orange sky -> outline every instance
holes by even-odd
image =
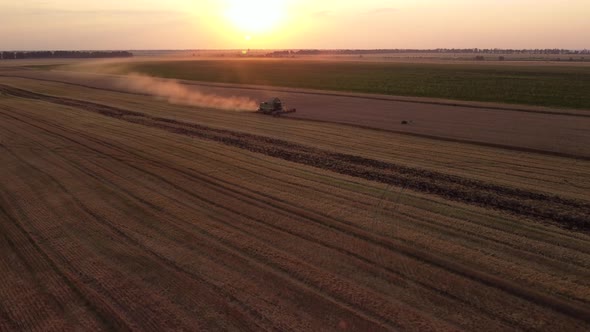
[[[564,48],[577,49],[590,48],[590,0],[414,0],[385,1],[379,0],[347,1],[335,0],[167,0],[107,0],[90,2],[78,0],[22,0],[18,1],[0,1],[0,50],[61,49],[172,49],[207,48],[212,49],[271,48],[435,48],[439,47],[522,48]]]

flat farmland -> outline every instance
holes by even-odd
[[[482,146],[496,146],[517,151],[569,156],[580,159],[590,159],[590,111],[490,103],[480,103],[380,95],[357,94],[315,90],[243,85],[212,84],[204,82],[178,81],[183,90],[226,97],[240,96],[250,98],[254,102],[278,96],[289,106],[298,108],[296,113],[288,117],[324,122],[345,124],[450,141],[469,143]],[[109,90],[118,90],[137,92],[141,90],[131,88],[133,80],[120,76],[53,71],[21,70],[14,69],[0,74],[15,79],[20,77],[37,79],[24,84],[38,85],[41,80],[69,83]],[[85,94],[87,98],[96,98],[94,92]],[[160,95],[159,99],[170,99],[170,96]],[[401,125],[402,121],[410,121],[410,125]],[[47,92],[53,92],[50,84]]]
[[[157,61],[132,62],[125,65],[115,64],[113,68],[124,73],[136,72],[160,77],[199,81],[291,87],[403,96],[440,98],[447,99],[487,102],[495,102],[566,108],[590,109],[590,96],[586,92],[590,84],[590,66],[583,63],[578,65],[549,63],[507,63],[454,63],[450,62],[430,63],[403,63],[295,60],[250,60]]]
[[[586,330],[590,328],[590,210],[589,160],[380,131],[333,123],[261,116],[250,113],[175,105],[146,96],[63,83],[2,77],[0,81],[0,248],[0,330],[374,330]]]

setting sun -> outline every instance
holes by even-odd
[[[242,32],[253,33],[260,33],[267,32],[276,27],[284,17],[285,13],[285,1],[278,0],[253,0],[245,1],[231,0],[227,9],[226,16],[234,26]]]
[[[0,0],[0,332],[7,331],[308,331],[590,331],[590,175],[590,132],[590,0],[101,0]]]

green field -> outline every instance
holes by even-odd
[[[138,72],[154,76],[191,80],[230,83],[265,85],[407,96],[429,97],[462,100],[522,104],[567,108],[590,109],[590,66],[557,66],[544,64],[519,66],[511,64],[498,65],[486,64],[424,64],[336,62],[314,61],[284,61],[252,60],[242,61],[212,60],[208,61],[145,62],[130,64],[125,70],[129,72]]]

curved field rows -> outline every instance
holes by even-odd
[[[497,185],[432,171],[408,167],[352,155],[327,151],[278,139],[226,130],[217,129],[197,124],[182,122],[168,118],[154,117],[142,113],[100,104],[40,94],[8,86],[0,86],[0,93],[21,98],[45,101],[53,104],[69,106],[129,122],[168,131],[174,133],[218,142],[250,151],[294,162],[330,170],[339,173],[381,182],[431,194],[435,194],[445,198],[508,211],[516,214],[555,222],[571,228],[588,229],[590,224],[586,217],[590,214],[590,204],[583,201],[567,199],[554,195],[546,195]]]
[[[590,165],[589,161],[562,158],[490,148],[473,145],[448,142],[355,128],[344,128],[338,125],[271,119],[246,112],[222,112],[218,110],[200,109],[185,106],[171,105],[163,101],[153,100],[149,102],[144,98],[132,94],[111,92],[56,83],[18,79],[0,81],[32,88],[37,92],[53,95],[72,93],[79,99],[141,112],[150,116],[165,117],[185,122],[204,123],[213,127],[285,139],[292,142],[320,147],[331,151],[347,153],[408,166],[445,172],[450,174],[463,175],[504,185],[515,185],[522,188],[573,197],[586,198],[590,185],[590,178],[585,175]],[[579,140],[568,143],[577,146],[590,146],[590,141]]]
[[[461,173],[459,168],[440,169],[450,155],[441,152],[428,161],[411,158],[412,150],[429,148],[422,139],[410,138],[397,142],[399,159],[377,144],[383,133],[330,125],[278,121],[285,130],[280,141],[276,141],[277,121],[245,114],[207,111],[181,116],[183,108],[160,109],[147,97],[122,95],[121,100],[104,95],[87,98],[61,90],[58,101],[13,81],[0,97],[0,231],[0,246],[5,254],[0,260],[0,330],[125,330],[409,330],[584,330],[590,328],[590,238],[586,233],[569,231],[525,213],[503,212],[469,200],[453,200],[409,184],[437,171],[435,185],[445,187],[443,178],[453,179],[449,191],[463,181],[478,192],[505,187],[505,195],[531,193],[525,205],[547,196],[550,185],[535,190],[534,185],[558,177],[557,168],[572,182],[589,168],[560,158],[485,149],[477,150],[482,167],[506,168],[511,163],[518,163],[511,177],[518,178],[530,172],[530,177],[508,184],[476,169]],[[543,201],[544,208],[567,209],[585,221],[587,197],[563,185],[556,193],[563,202]],[[375,174],[392,167],[425,170],[409,182],[378,182]],[[458,158],[475,152],[471,146],[453,144],[445,150]],[[320,165],[285,157],[285,153],[308,158],[322,155]],[[346,172],[341,166],[358,167],[369,160],[374,165],[357,173]],[[360,141],[347,148],[346,129]],[[495,156],[498,164],[486,166],[485,159]],[[342,142],[330,138],[331,131],[341,134]],[[529,162],[544,157],[542,165]],[[392,179],[405,176],[401,170]]]

